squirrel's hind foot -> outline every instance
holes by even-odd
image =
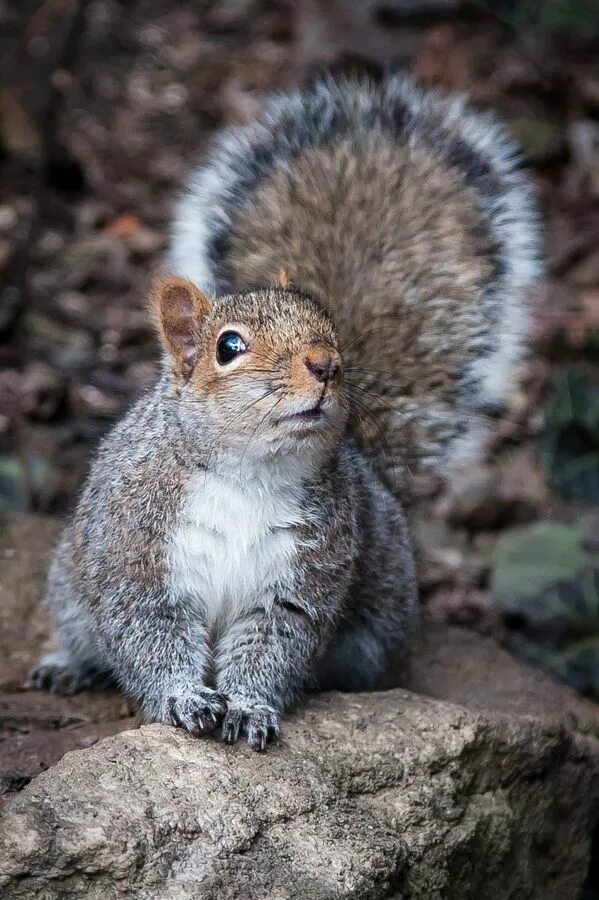
[[[25,683],[25,687],[29,689],[45,690],[55,693],[71,695],[84,690],[100,690],[112,685],[112,678],[110,674],[95,667],[77,662],[67,653],[58,651],[43,657],[38,664],[30,673]]]
[[[231,744],[236,742],[241,735],[246,737],[249,745],[257,751],[264,751],[268,742],[278,737],[280,730],[278,715],[274,709],[265,705],[249,705],[230,702],[223,723],[222,736],[224,741]]]

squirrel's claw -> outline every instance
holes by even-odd
[[[264,751],[271,740],[278,738],[280,730],[277,712],[272,708],[265,705],[247,706],[242,705],[236,706],[233,701],[229,706],[223,722],[222,736],[224,741],[231,744],[237,742],[241,734],[245,736],[249,745],[254,749],[260,752]]]
[[[239,738],[242,722],[243,714],[241,709],[229,709],[225,716],[223,724],[223,740],[230,744],[236,743]]]
[[[192,734],[200,734],[212,731],[224,714],[226,707],[226,699],[220,694],[208,688],[204,688],[199,692],[185,696],[170,696],[167,701],[167,714],[169,722],[177,727],[181,727]]]
[[[103,672],[90,665],[86,665],[72,658],[65,651],[57,651],[45,656],[30,673],[25,683],[27,689],[47,690],[53,693],[71,695],[83,690],[99,690],[110,686],[111,678],[109,672]]]

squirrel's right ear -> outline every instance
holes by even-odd
[[[196,363],[198,354],[198,335],[200,323],[210,309],[210,301],[197,286],[187,279],[172,277],[160,279],[155,283],[149,298],[149,305],[154,317],[161,342],[169,353],[175,365],[175,373],[186,380],[190,378]]]

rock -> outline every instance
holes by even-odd
[[[87,384],[74,384],[69,392],[69,403],[77,416],[89,416],[95,418],[103,418],[114,419],[121,409],[122,404],[119,398],[93,385]]]
[[[549,678],[540,670],[521,663],[492,640],[461,628],[433,627],[428,623],[418,653],[414,655],[403,684],[412,691],[440,700],[453,702],[474,711],[490,715],[509,717],[535,717],[555,723],[576,721],[575,727],[585,732],[597,734],[599,727],[599,707],[594,703],[578,696],[565,686]]]
[[[500,527],[507,522],[524,521],[534,516],[535,509],[534,505],[527,496],[522,497],[507,480],[497,467],[478,464],[455,474],[445,495],[438,504],[438,514],[447,520],[450,524],[476,530]]]
[[[503,636],[504,630],[500,615],[488,591],[476,590],[471,587],[467,589],[460,587],[449,588],[441,587],[432,594],[426,601],[426,614],[433,622],[437,623],[461,626],[474,630],[481,634],[492,636],[497,640]]]
[[[0,455],[0,516],[4,514],[22,512],[34,505],[43,507],[47,505],[48,499],[55,491],[57,486],[56,472],[51,465],[46,457],[22,453],[5,456]]]
[[[436,601],[438,613],[447,603],[457,612],[459,605],[480,607],[480,602],[472,596],[481,589],[486,592],[493,559],[495,536],[492,532],[479,532],[469,536],[465,529],[450,526],[446,521],[428,514],[414,515],[411,520],[413,538],[418,564],[418,576],[422,596],[426,604],[427,611],[431,612],[431,603]],[[468,616],[468,621],[450,616],[445,620],[452,624],[467,624],[469,628],[475,622]],[[488,608],[488,603],[484,599],[483,605]],[[439,615],[433,615],[435,619],[439,621]]]
[[[557,616],[573,619],[580,618],[584,609],[564,608],[563,601],[556,598],[553,606],[551,592],[562,585],[582,579],[588,572],[599,568],[599,551],[592,549],[593,532],[596,525],[596,517],[592,516],[587,520],[583,518],[573,523],[563,523],[555,521],[543,521],[504,532],[496,543],[493,582],[493,593],[496,601],[506,615],[521,616],[540,624]],[[596,611],[588,609],[589,618],[596,617]]]
[[[465,525],[471,528],[479,528],[490,527],[497,521],[499,495],[500,491],[499,474],[493,467],[480,465],[471,467],[457,474],[456,478],[452,479],[447,496],[443,501],[442,512],[449,522],[456,525]]]
[[[509,530],[503,533],[496,545],[493,581],[493,593],[496,605],[512,629],[506,638],[510,649],[525,660],[538,664],[579,691],[599,696],[599,619],[597,601],[599,594],[599,550],[596,543],[597,517],[591,515],[573,523],[543,521],[527,527]]]
[[[20,384],[22,399],[22,407],[24,414],[36,419],[45,420],[51,419],[58,410],[65,393],[63,380],[52,367],[40,362],[33,362],[26,367],[20,378]]]
[[[0,819],[0,888],[3,898],[134,897],[143,900],[197,898],[216,900],[362,898],[497,900],[508,897],[569,900],[577,897],[588,867],[590,835],[598,814],[599,712],[595,706],[511,658],[494,643],[459,629],[428,628],[405,680],[407,687],[360,695],[330,694],[310,699],[299,713],[285,718],[282,742],[261,756],[242,745],[231,748],[212,739],[197,740],[176,729],[153,725],[109,737],[87,749],[73,751],[5,802]],[[54,528],[49,521],[24,520],[10,526],[0,546],[11,551],[3,601],[20,591],[17,568],[28,561],[31,575],[24,578],[22,623],[10,623],[5,645],[19,668],[43,641],[45,625],[34,610]],[[63,721],[84,715],[85,698],[63,698],[52,714]],[[98,727],[88,741],[101,736]]]
[[[419,561],[419,581],[427,590],[446,583],[455,584],[460,572],[463,572],[468,547],[467,536],[464,530],[452,528],[441,519],[416,515],[412,521],[412,534]]]
[[[0,822],[0,883],[5,898],[67,897],[210,898],[312,898],[455,897],[461,900],[516,897],[574,899],[586,872],[589,830],[597,799],[592,780],[599,760],[596,739],[538,719],[485,715],[397,690],[370,695],[327,695],[311,701],[303,711],[287,720],[282,744],[261,757],[245,748],[194,739],[170,727],[148,726],[107,739],[89,750],[72,752],[7,804]]]
[[[94,340],[88,330],[67,327],[46,315],[31,312],[24,315],[24,327],[27,331],[28,337],[35,352],[45,352],[55,366],[63,370],[89,366],[94,350]]]

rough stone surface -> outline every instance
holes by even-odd
[[[0,895],[4,898],[184,898],[304,900],[402,898],[413,900],[512,900],[576,900],[588,867],[589,837],[599,806],[599,718],[596,707],[512,659],[491,642],[459,630],[429,629],[406,677],[409,688],[362,695],[332,694],[311,699],[301,711],[285,720],[282,742],[261,756],[243,746],[227,747],[212,739],[198,740],[170,727],[146,726],[106,738],[88,749],[71,752],[16,794],[6,797],[0,819]],[[12,588],[2,594],[2,618],[14,629],[10,654],[25,665],[28,653],[7,610]],[[60,698],[62,716],[82,715],[89,697]],[[51,706],[58,698],[19,693],[9,678],[15,698],[44,697]],[[41,643],[45,627],[42,623],[25,637]],[[118,717],[103,724],[116,730],[133,721]],[[97,695],[111,710],[120,700],[114,695]],[[35,621],[33,584],[28,616]],[[29,536],[33,539],[37,523],[29,523]]]
[[[533,898],[575,900],[586,868],[597,747],[595,740],[534,719],[491,718],[397,689],[375,695],[332,695],[313,700],[301,714],[288,720],[283,743],[266,755],[192,738],[174,729],[151,725],[110,738],[88,750],[71,752],[7,804],[0,825],[0,885],[6,898],[64,897],[217,898],[419,898]]]

